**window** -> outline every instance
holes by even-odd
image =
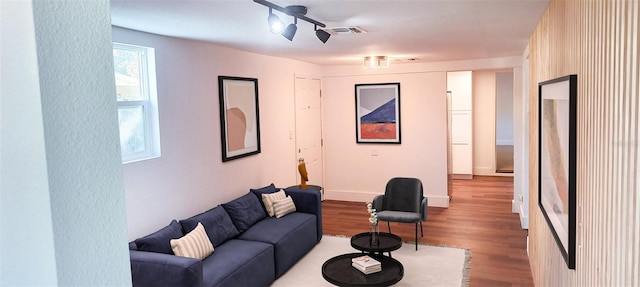
[[[116,87],[122,163],[127,163],[159,157],[160,153],[160,145],[158,119],[157,96],[155,73],[155,57],[153,48],[114,43],[113,48],[114,67]]]

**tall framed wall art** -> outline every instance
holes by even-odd
[[[261,152],[258,93],[258,80],[254,78],[231,77],[227,76],[218,76],[220,116],[222,151],[222,161],[224,162],[260,153]]]
[[[539,184],[539,206],[563,256],[569,269],[575,269],[576,245],[576,154],[577,110],[577,75],[569,75],[563,77],[539,83]]]

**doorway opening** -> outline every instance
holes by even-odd
[[[496,157],[496,173],[514,173],[514,126],[513,113],[514,77],[513,72],[501,72],[496,74],[496,127],[496,141],[495,145]]]

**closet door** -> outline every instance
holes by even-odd
[[[319,78],[310,77],[296,76],[295,81],[295,87],[296,149],[296,159],[304,158],[309,180],[306,184],[313,185],[323,186],[323,161],[322,138],[322,116],[321,93],[321,83]],[[300,175],[297,173],[297,184],[300,184]]]

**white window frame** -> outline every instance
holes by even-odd
[[[141,75],[140,83],[145,100],[133,101],[117,101],[118,109],[132,107],[142,107],[143,113],[145,145],[146,149],[144,151],[127,154],[122,154],[122,163],[125,164],[145,160],[161,157],[159,122],[157,95],[155,57],[155,48],[113,42],[113,49],[141,52],[143,56],[140,63]]]

